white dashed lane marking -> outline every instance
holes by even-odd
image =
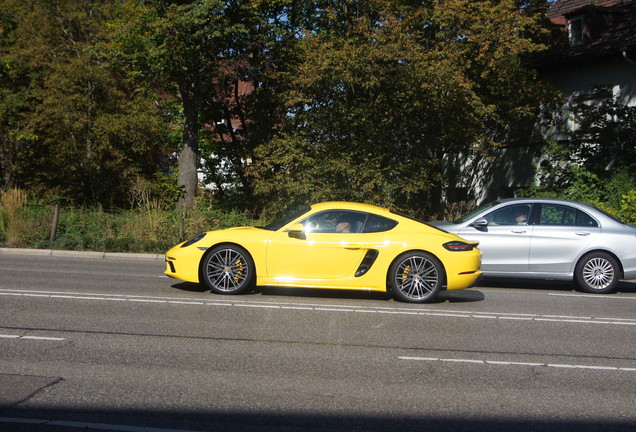
[[[600,371],[632,372],[636,372],[636,367],[621,367],[590,365],[566,364],[539,363],[529,362],[499,361],[493,360],[463,359],[444,358],[428,357],[420,357],[400,356],[398,359],[408,361],[437,362],[446,362],[461,363],[476,364],[485,366],[489,365],[496,366],[540,367],[556,368],[569,369],[580,369]]]
[[[16,339],[31,340],[52,341],[64,341],[65,339],[66,338],[53,337],[31,336],[10,335],[8,334],[0,334],[0,339]]]
[[[0,296],[11,296],[88,301],[113,301],[168,305],[219,307],[235,307],[320,312],[388,314],[407,316],[421,316],[466,319],[482,319],[533,322],[551,322],[581,324],[636,326],[636,319],[580,316],[537,314],[528,314],[493,312],[453,311],[443,311],[427,309],[425,305],[420,305],[416,308],[402,307],[385,307],[317,304],[304,304],[277,302],[263,302],[248,300],[234,299],[230,300],[216,299],[210,301],[194,299],[113,294],[82,293],[76,292],[60,292],[9,290],[0,290]]]

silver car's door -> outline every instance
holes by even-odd
[[[533,226],[526,225],[530,216],[531,204],[516,204],[497,209],[479,218],[488,220],[488,225],[483,227],[465,226],[459,230],[458,235],[469,240],[479,241],[479,248],[482,252],[482,271],[487,272],[515,272],[529,272],[529,256],[530,242]]]
[[[549,204],[543,203],[541,207],[539,218],[534,228],[530,245],[530,271],[538,273],[553,274],[572,274],[574,270],[575,260],[587,246],[601,232],[601,228],[596,220],[583,211],[567,205]]]

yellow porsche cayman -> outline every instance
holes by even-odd
[[[397,299],[409,302],[426,302],[432,300],[441,289],[456,290],[471,287],[481,274],[480,266],[481,252],[476,248],[477,244],[383,208],[370,205],[344,202],[327,202],[314,205],[264,227],[241,227],[207,232],[172,248],[166,254],[166,275],[181,280],[204,284],[216,294],[237,294],[255,286],[272,286],[381,291],[392,290]]]

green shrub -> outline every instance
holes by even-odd
[[[201,202],[185,215],[175,210],[165,210],[151,206],[113,212],[107,212],[100,208],[61,208],[56,238],[53,242],[49,242],[55,207],[42,202],[34,200],[11,208],[11,234],[6,230],[8,213],[4,207],[0,208],[0,245],[12,247],[23,247],[116,252],[162,253],[180,241],[180,224],[183,217],[185,239],[190,238],[202,232],[236,226],[253,225],[259,224],[246,214],[236,211],[223,211],[204,207]]]
[[[636,190],[630,190],[627,194],[623,195],[623,198],[621,202],[621,206],[618,215],[623,222],[631,224],[636,224]]]

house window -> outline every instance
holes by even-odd
[[[570,19],[568,22],[568,28],[569,46],[578,46],[583,45],[584,41],[584,21],[582,16],[581,16]]]

